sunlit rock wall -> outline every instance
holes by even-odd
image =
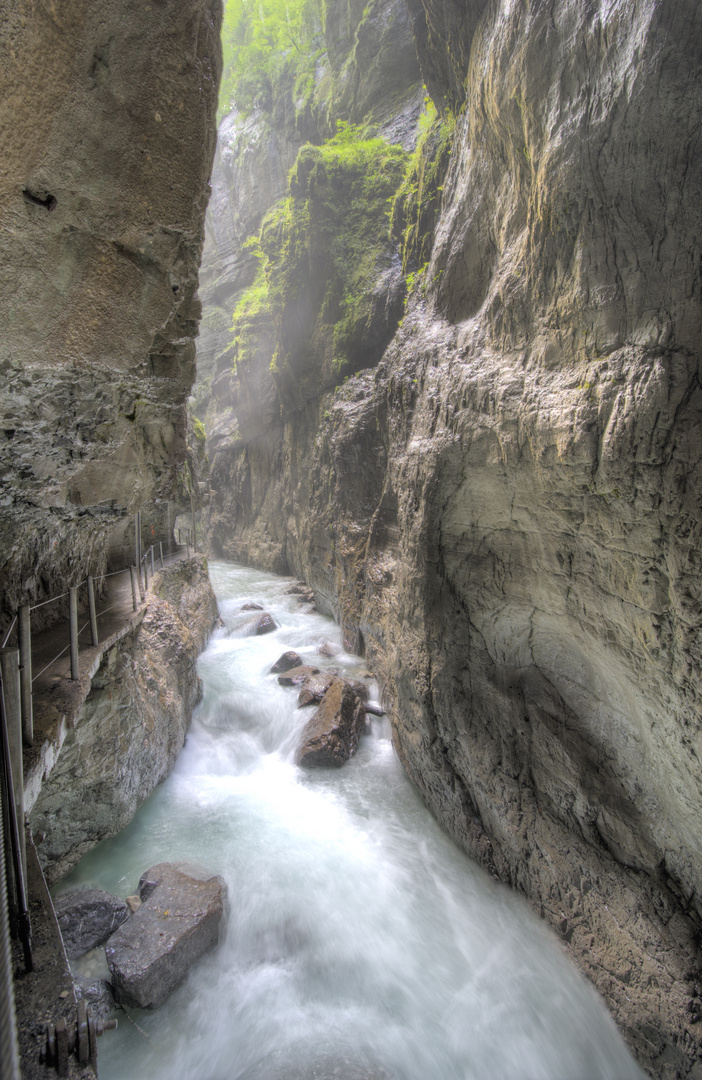
[[[6,621],[21,597],[40,598],[101,567],[105,535],[113,522],[145,502],[173,494],[176,467],[186,451],[185,402],[194,377],[194,343],[200,309],[196,291],[210,168],[215,144],[215,117],[220,61],[221,0],[156,0],[152,3],[75,0],[68,4],[10,0],[0,21],[3,60],[0,104],[0,290],[4,301],[1,342],[0,596]]]
[[[700,703],[700,501],[702,497],[699,362],[701,336],[699,132],[702,108],[702,8],[693,0],[560,0],[553,4],[411,0],[415,44],[427,85],[438,104],[460,110],[429,265],[410,295],[406,316],[380,364],[287,418],[276,441],[253,441],[231,461],[229,505],[230,543],[254,563],[288,566],[313,584],[321,604],[338,613],[350,644],[363,649],[384,683],[399,754],[432,810],[466,849],[535,902],[602,993],[639,1059],[655,1077],[702,1077],[700,931],[702,921],[702,787]]]

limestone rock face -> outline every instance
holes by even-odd
[[[155,577],[155,589],[176,597],[166,582],[170,575],[188,581],[188,625],[180,617],[175,606],[159,596],[152,596],[144,619],[134,632],[106,653],[74,726],[68,731],[59,756],[30,813],[30,824],[35,835],[44,837],[37,849],[46,878],[51,884],[62,877],[102,839],[120,832],[158,783],[168,775],[183,744],[200,689],[196,671],[198,643],[188,626],[203,628],[217,611],[203,556],[193,556],[191,570],[175,563]]]
[[[148,500],[173,495],[176,467],[186,453],[186,399],[194,377],[194,342],[200,310],[196,290],[215,134],[214,122],[220,61],[220,0],[170,0],[164,5],[82,0],[50,8],[18,0],[5,11],[0,28],[3,54],[0,121],[3,138],[0,172],[0,291],[3,296],[3,332],[0,344],[0,396],[2,400],[0,495],[0,620],[13,615],[20,597],[32,600],[102,568],[104,536],[116,521]]]
[[[139,892],[143,902],[127,923],[114,933],[107,944],[106,953],[116,1000],[133,1007],[154,1009],[159,1007],[184,978],[192,965],[217,942],[227,894],[223,879],[185,864],[160,863],[147,871],[140,881]]]
[[[348,646],[366,651],[391,712],[397,750],[430,808],[465,849],[534,901],[606,998],[626,1038],[649,1073],[666,1078],[695,1076],[702,1045],[695,1009],[702,907],[702,769],[700,765],[700,502],[702,495],[699,364],[702,324],[698,240],[701,233],[697,132],[702,116],[702,8],[694,0],[527,4],[413,0],[415,36],[425,75],[437,100],[467,104],[456,125],[424,287],[412,291],[404,319],[380,363],[289,418],[266,444],[246,444],[228,463],[229,503],[220,509],[232,548],[263,567],[283,562],[313,587],[319,604],[338,614]]]
[[[218,615],[216,598],[209,582],[207,563],[203,556],[193,556],[170,565],[156,576],[151,587],[156,596],[166,601],[177,613],[179,618],[188,628],[194,640],[198,652],[203,650],[207,642]]]
[[[305,768],[340,766],[356,752],[360,737],[365,728],[365,711],[362,701],[343,679],[334,679],[328,688],[318,709],[304,728],[296,758],[297,763]]]
[[[129,916],[130,910],[125,902],[103,890],[93,889],[77,889],[61,894],[54,902],[54,908],[68,958],[76,958],[105,941]]]

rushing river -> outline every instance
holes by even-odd
[[[100,1080],[398,1080],[643,1080],[600,999],[564,956],[558,942],[523,900],[498,884],[454,846],[424,808],[393,753],[387,722],[377,718],[355,757],[339,770],[302,771],[292,763],[298,735],[312,711],[296,709],[297,691],[280,687],[268,670],[283,650],[294,648],[308,662],[356,677],[365,670],[364,662],[345,653],[326,661],[316,651],[323,642],[341,643],[339,629],[327,617],[302,612],[285,579],[220,562],[210,567],[226,629],[217,631],[198,663],[205,693],[173,775],[150,798],[127,829],[85,858],[60,888],[86,883],[124,896],[134,893],[143,870],[162,860],[192,860],[223,876],[228,885],[230,910],[220,946],[200,962],[162,1008],[154,1013],[130,1011],[148,1039],[125,1019],[99,1042]],[[274,616],[279,629],[261,638],[238,635],[244,602],[259,602]]]

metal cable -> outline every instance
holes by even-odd
[[[68,592],[59,595],[32,606],[30,606],[30,611],[33,611],[46,605],[53,602],[68,596]]]
[[[2,648],[5,648],[14,627],[17,622],[17,614],[13,619],[8,630],[3,643]]]
[[[33,676],[32,680],[32,684],[54,664],[66,651],[70,646],[70,641],[54,659],[49,662],[37,675]]]
[[[96,618],[100,618],[105,614],[112,610],[116,607],[124,605],[124,600],[121,600],[107,608],[99,612],[96,612]]]

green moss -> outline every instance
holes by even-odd
[[[192,427],[196,438],[199,443],[204,444],[206,441],[206,431],[203,424],[196,416],[192,415],[191,417]]]
[[[327,373],[358,365],[362,337],[372,315],[372,288],[379,260],[389,249],[389,203],[404,175],[407,156],[400,146],[393,146],[378,138],[367,138],[353,126],[340,123],[335,136],[322,146],[303,146],[289,177],[289,197],[267,217],[261,232],[261,247],[267,260],[268,297],[279,334],[278,367],[291,366],[305,336],[309,338],[314,352],[325,354]]]
[[[407,275],[425,266],[429,259],[435,226],[440,212],[443,183],[455,135],[456,117],[450,112],[440,115],[428,97],[420,121],[420,132],[416,148],[410,160],[404,180],[395,197],[392,209],[392,233],[401,241],[403,268]]]

